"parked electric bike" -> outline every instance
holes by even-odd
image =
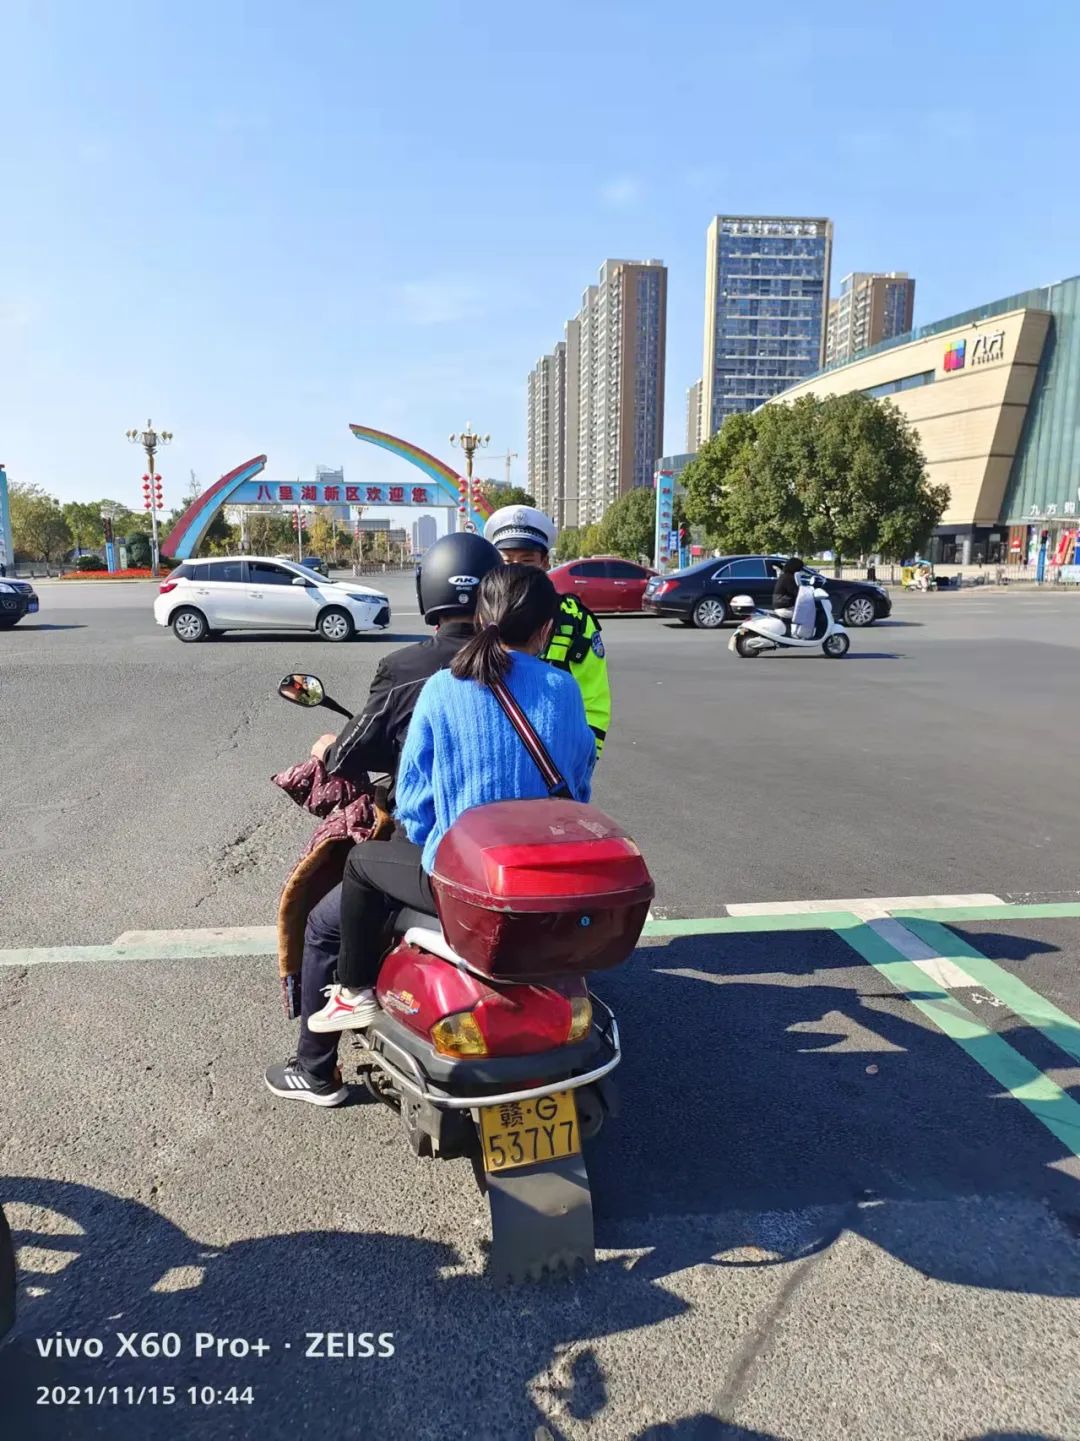
[[[399,1112],[404,1136],[417,1156],[469,1159],[490,1206],[492,1235],[488,1270],[499,1279],[516,1280],[594,1258],[591,1194],[582,1148],[617,1105],[611,1075],[622,1058],[615,1015],[588,989],[588,976],[629,958],[646,919],[655,888],[640,852],[625,831],[596,808],[552,797],[477,806],[461,815],[440,843],[431,877],[439,914],[402,910],[395,919],[376,987],[382,1015],[358,1036],[360,1077],[370,1093]],[[287,676],[278,690],[290,702],[338,708],[315,676]]]
[[[834,618],[828,591],[819,585],[813,591],[815,602],[815,623],[812,629],[795,627],[792,621],[768,610],[755,608],[752,598],[746,595],[734,597],[731,602],[733,612],[741,618],[729,644],[729,649],[745,659],[773,649],[809,650],[819,647],[830,658],[842,658],[850,648],[850,639],[844,626]]]

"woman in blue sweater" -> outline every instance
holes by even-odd
[[[407,733],[397,777],[397,832],[391,842],[365,842],[354,848],[347,863],[342,890],[342,943],[335,985],[330,987],[327,1005],[308,1019],[313,1032],[367,1027],[380,1011],[374,993],[387,921],[405,906],[432,913],[437,909],[429,878],[439,842],[460,814],[475,806],[510,799],[542,797],[549,793],[537,765],[489,687],[502,679],[540,737],[576,800],[588,801],[597,743],[586,721],[580,689],[571,675],[540,660],[558,612],[559,597],[545,572],[525,565],[506,565],[485,575],[477,592],[476,635],[458,652],[449,669],[436,673],[424,685]]]

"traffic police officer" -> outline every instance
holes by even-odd
[[[574,595],[561,596],[559,620],[542,659],[573,674],[581,690],[587,721],[595,736],[599,757],[610,723],[611,703],[605,651],[600,627],[595,617]],[[511,505],[497,509],[485,523],[484,536],[499,550],[505,562],[534,565],[547,570],[558,532],[549,517],[533,507]]]

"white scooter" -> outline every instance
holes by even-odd
[[[737,596],[732,599],[731,608],[738,616],[749,610],[752,615],[741,620],[729,644],[729,649],[745,659],[769,650],[785,648],[807,650],[820,646],[826,657],[842,658],[850,648],[850,639],[844,626],[834,618],[828,592],[818,585],[813,591],[815,602],[815,624],[811,632],[809,627],[795,627],[792,622],[768,610],[756,609],[750,596]]]

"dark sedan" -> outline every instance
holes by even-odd
[[[653,614],[678,618],[687,625],[710,629],[736,619],[731,603],[734,596],[749,595],[758,606],[770,608],[777,573],[784,563],[784,556],[729,556],[704,561],[665,577],[656,577],[649,582],[644,595],[644,609]],[[813,572],[830,595],[835,617],[848,627],[866,626],[891,615],[891,601],[886,589],[869,582],[833,579]]]
[[[39,608],[39,599],[32,585],[28,582],[6,578],[0,580],[0,630],[11,628],[26,615],[36,613]]]

